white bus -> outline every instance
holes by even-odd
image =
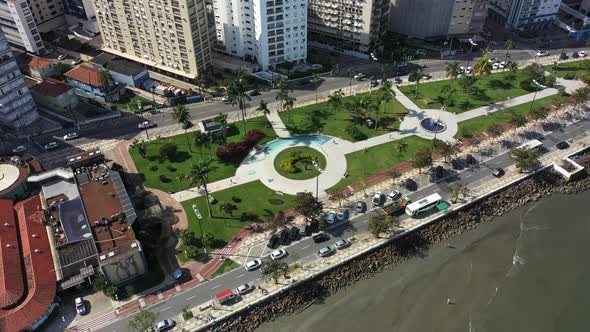
[[[534,139],[529,141],[528,141],[518,147],[520,149],[529,150],[538,149],[542,146],[542,142],[536,139]]]
[[[410,204],[406,206],[405,212],[410,216],[414,216],[419,213],[433,208],[441,202],[442,198],[437,192],[433,194],[428,196]]]

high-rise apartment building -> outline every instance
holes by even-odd
[[[211,60],[209,38],[207,28],[207,20],[204,0],[94,0],[99,25],[104,45],[103,49],[108,52],[142,63],[158,71],[163,71],[181,78],[194,78],[209,66]]]
[[[45,48],[40,36],[34,17],[27,0],[5,0],[0,2],[0,19],[2,23],[0,27],[8,42],[11,46],[25,50],[32,53],[43,55],[45,52]]]
[[[65,25],[64,8],[64,0],[27,0],[29,7],[33,14],[34,19],[39,31],[43,33],[48,32]]]
[[[513,0],[510,4],[506,23],[506,27],[517,30],[531,30],[531,31],[543,29],[552,24],[556,17],[562,0]]]
[[[387,29],[389,16],[390,0],[368,0],[364,1],[352,0],[309,0],[308,19],[308,36],[310,43],[320,46],[325,45],[340,51],[351,51],[367,54],[376,48],[381,37],[386,33]]]
[[[1,32],[0,35],[0,124],[13,128],[18,128],[26,126],[37,120],[39,116],[30,91],[24,80],[24,78],[9,47],[7,40]]]
[[[76,26],[81,27],[85,31],[93,35],[100,32],[96,18],[96,15],[92,0],[63,0],[65,8],[65,17],[66,21],[69,26]]]
[[[390,20],[390,30],[402,34],[417,38],[426,38],[439,37],[453,35],[463,35],[467,36],[477,34],[482,31],[487,13],[487,8],[488,0],[392,0]]]
[[[218,49],[227,54],[239,57],[245,60],[257,62],[264,69],[287,61],[294,62],[305,62],[307,55],[307,0],[214,0],[213,10],[215,18],[216,34],[218,42]]]

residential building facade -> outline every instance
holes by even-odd
[[[65,25],[64,6],[64,0],[28,0],[29,6],[39,31],[45,33],[61,27]]]
[[[390,11],[390,0],[369,0],[365,1],[343,0],[309,0],[308,17],[308,37],[311,45],[324,46],[341,51],[357,52],[367,54],[377,48],[380,40],[387,30]]]
[[[305,62],[307,55],[307,0],[253,0],[249,1],[233,0],[214,0],[214,7],[215,25],[218,49],[225,54],[239,57],[243,60],[257,62],[264,70],[286,61],[300,63]]]
[[[92,99],[102,102],[118,101],[124,91],[124,87],[116,83],[112,82],[108,84],[101,82],[100,75],[100,70],[86,65],[81,65],[65,73],[64,74],[69,84],[75,88],[77,94],[83,97]]]
[[[144,83],[148,82],[149,75],[147,67],[130,61],[118,56],[108,53],[103,53],[93,58],[90,63],[99,68],[109,71],[114,81],[125,85],[139,88],[143,88]]]
[[[2,23],[0,27],[10,45],[17,48],[25,50],[32,53],[44,55],[46,50],[40,36],[34,17],[27,0],[6,0],[0,2],[0,20]]]
[[[31,88],[32,94],[34,99],[37,104],[55,111],[62,112],[70,111],[75,109],[79,102],[78,98],[73,87],[67,83],[51,78],[47,78],[47,79]]]
[[[181,79],[192,79],[209,67],[211,60],[209,37],[207,26],[207,16],[204,0],[176,0],[158,1],[128,0],[94,0],[98,21],[104,45],[102,50],[146,65],[155,71],[163,72]]]
[[[29,63],[29,67],[32,77],[42,80],[54,74],[55,72],[55,66],[58,61],[51,59],[39,57],[34,57]]]
[[[553,23],[557,15],[562,0],[513,0],[510,4],[506,24],[507,27],[515,30],[525,30],[534,31],[546,28]]]
[[[39,117],[37,110],[30,91],[27,85],[7,42],[2,33],[0,33],[0,124],[13,128],[18,128],[26,126],[36,121]]]
[[[63,0],[65,8],[65,18],[68,26],[80,27],[86,32],[92,34],[96,34],[100,32],[97,21],[95,10],[93,5],[92,0]]]

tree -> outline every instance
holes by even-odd
[[[530,110],[529,115],[531,118],[537,121],[543,120],[547,118],[549,114],[549,109],[545,107],[537,107]]]
[[[175,142],[173,141],[169,141],[160,146],[159,151],[159,155],[161,159],[166,159],[169,161],[173,161],[176,155],[177,151],[177,146]]]
[[[182,125],[183,124],[189,123],[191,117],[189,112],[185,105],[180,104],[176,106],[175,106],[172,113],[172,117],[177,123]],[[189,137],[187,134],[188,126],[185,126],[185,135],[187,142],[189,150],[192,153]]]
[[[100,70],[98,73],[97,80],[99,85],[102,86],[108,87],[109,86],[113,83],[113,78],[108,70]]]
[[[211,208],[208,190],[207,186],[208,180],[208,173],[215,169],[210,165],[211,161],[209,160],[206,161],[202,160],[196,164],[192,164],[189,172],[180,176],[179,177],[181,181],[188,181],[189,186],[195,186],[198,188],[202,187],[204,188],[208,211],[209,217],[212,218]]]
[[[474,89],[474,87],[477,82],[477,78],[473,76],[462,76],[459,81],[459,83],[461,87],[466,95],[468,100],[470,94]]]
[[[210,138],[208,135],[200,131],[196,131],[193,137],[193,140],[195,145],[199,150],[199,154],[202,160],[202,149],[204,146],[208,146],[208,145]]]
[[[218,124],[219,123],[221,135],[225,138],[227,135],[227,130],[229,126],[227,119],[228,115],[229,114],[220,112],[215,118],[215,120]]]
[[[197,239],[194,232],[187,229],[185,229],[180,232],[179,237],[182,243],[186,246],[195,246],[197,243]]]
[[[523,115],[518,114],[514,114],[511,119],[510,122],[514,127],[522,127],[526,125],[527,124],[527,120],[525,116]]]
[[[445,162],[447,162],[448,158],[452,158],[457,152],[457,146],[453,144],[440,140],[438,140],[438,139],[434,141],[435,147],[438,153],[440,153],[444,158]]]
[[[203,237],[204,245],[207,247],[211,247],[214,245],[216,237],[215,239],[215,237],[212,233],[208,232],[204,234],[204,239]]]
[[[572,95],[574,98],[574,109],[576,109],[577,111],[578,106],[584,103],[589,100],[590,94],[590,89],[586,87],[575,90]]]
[[[246,93],[246,89],[244,80],[247,73],[242,69],[238,69],[234,73],[237,77],[237,79],[229,81],[229,84],[226,86],[227,96],[230,103],[233,107],[237,106],[241,113],[244,132],[244,136],[246,133],[246,105],[252,98]]]
[[[230,216],[234,215],[233,214],[233,211],[237,210],[237,206],[229,202],[222,202],[224,203],[220,204],[220,209],[225,213]]]
[[[296,205],[295,209],[297,212],[305,217],[306,221],[310,221],[315,219],[321,215],[323,210],[323,203],[316,199],[311,193],[307,192],[300,192],[296,194],[295,199]]]
[[[263,265],[261,269],[264,279],[270,279],[274,280],[275,284],[277,284],[280,277],[286,277],[289,271],[289,267],[287,263],[279,261],[270,260]]]
[[[534,63],[524,68],[523,71],[528,77],[528,81],[536,80],[539,84],[543,84],[545,79],[545,69],[541,65],[537,63]]]
[[[277,81],[277,85],[279,90],[276,96],[276,100],[280,102],[282,111],[287,111],[288,113],[289,123],[291,120],[291,113],[290,111],[294,105],[295,99],[289,95],[289,91],[287,87],[287,83],[285,79],[282,78]]]
[[[275,234],[278,229],[280,225],[280,219],[278,218],[274,215],[269,215],[265,217],[264,221],[265,229],[269,230],[271,234]]]
[[[402,139],[400,140],[398,140],[395,145],[395,149],[398,155],[399,156],[400,156],[408,150],[408,145],[406,141]]]
[[[502,135],[503,131],[503,127],[501,125],[497,124],[492,124],[486,129],[487,133],[491,135],[493,138],[497,138]]]
[[[328,101],[327,103],[330,109],[336,114],[336,110],[337,112],[342,106],[342,100],[344,95],[341,88],[328,96]]]
[[[355,69],[352,67],[348,67],[346,71],[347,75],[349,78],[349,95],[352,95],[352,81],[355,75]]]
[[[426,150],[417,151],[414,155],[414,159],[412,163],[412,166],[419,169],[419,173],[421,174],[421,169],[430,166],[432,162],[431,152],[425,149]]]
[[[456,203],[459,199],[464,199],[470,196],[470,189],[465,185],[460,183],[455,186],[454,187],[449,199],[452,203]]]
[[[193,81],[194,84],[197,85],[199,92],[202,96],[204,89],[204,87],[203,87],[207,81],[207,79],[203,73],[204,72],[199,72],[195,79]]]
[[[64,73],[65,73],[72,69],[72,66],[66,63],[62,62],[59,62],[55,64],[54,69],[54,74],[50,76],[59,80],[65,80]]]
[[[538,151],[533,149],[519,148],[514,148],[509,151],[509,157],[515,162],[515,166],[522,172],[528,172],[538,168],[541,164],[539,160],[539,155]]]
[[[260,103],[256,111],[262,112],[265,117],[270,114],[270,110],[268,109],[267,102],[263,100],[260,100]],[[266,119],[265,121],[265,129],[267,126],[268,121]]]
[[[131,318],[128,324],[130,329],[135,331],[142,332],[152,332],[156,318],[156,314],[146,309],[141,309],[135,313]]]
[[[505,55],[506,61],[508,61],[509,53],[510,50],[514,48],[514,44],[512,40],[513,39],[509,39],[505,42],[504,46],[506,50],[506,54]]]
[[[510,74],[506,77],[511,80],[512,80],[517,77],[516,76],[519,70],[518,65],[516,62],[511,62],[507,64],[506,68],[508,69],[509,73]]]
[[[473,66],[473,75],[481,77],[486,76],[490,74],[492,69],[492,65],[489,61],[488,57],[487,56],[483,56],[477,60]]]
[[[311,79],[315,86],[314,88],[315,92],[315,102],[317,105],[318,101],[318,92],[319,82],[321,82],[321,78],[319,73],[315,72],[314,72]]]
[[[342,192],[341,190],[334,190],[330,192],[329,193],[329,197],[330,201],[337,201],[340,209],[342,206],[342,202],[346,197]]]
[[[395,93],[392,89],[393,85],[393,83],[389,81],[385,81],[381,86],[379,90],[382,96],[384,106],[383,109],[383,113],[385,113],[387,109],[387,103],[389,99],[395,97]],[[375,129],[376,130],[377,130],[379,117],[378,112],[379,108],[377,107],[374,109],[376,110]]]
[[[378,239],[382,233],[388,233],[391,229],[393,225],[393,221],[392,217],[385,214],[381,212],[375,212],[370,215],[369,218],[368,228],[370,233]]]
[[[147,143],[143,141],[141,141],[137,143],[136,144],[138,152],[138,153],[142,159],[146,159],[145,158],[147,154]]]
[[[460,72],[460,65],[457,61],[452,63],[447,63],[446,70],[446,77],[450,77],[451,81],[451,89],[453,89],[453,83],[455,79],[459,76]]]
[[[418,91],[419,85],[424,76],[424,72],[422,68],[420,68],[410,74],[409,76],[409,80],[415,82],[415,97],[419,96],[418,95]]]
[[[396,169],[392,169],[388,171],[387,174],[392,180],[394,183],[396,179],[398,179],[402,174]]]
[[[380,65],[380,70],[383,78],[385,79],[387,74],[391,68],[391,65],[388,63],[384,63]]]

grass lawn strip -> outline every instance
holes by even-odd
[[[230,259],[225,259],[222,264],[210,277],[210,279],[214,278],[225,273],[240,267],[241,266],[237,263]]]
[[[564,78],[567,74],[573,75],[577,78],[582,78],[590,75],[590,60],[580,60],[571,62],[559,63],[556,68],[554,64],[550,65],[544,66],[545,69],[557,77]]]
[[[317,160],[320,168],[325,170],[326,166],[326,158],[322,153],[313,148],[301,146],[303,147],[293,147],[282,151],[274,158],[274,166],[278,173],[283,176],[290,179],[299,180],[310,179],[320,174],[318,170],[311,164],[311,159],[307,165],[302,161],[297,161],[294,165],[297,172],[286,172],[281,166],[281,162],[290,159],[292,155],[297,153],[310,154],[312,155],[312,160]]]
[[[192,151],[189,151],[185,134],[181,134],[176,136],[155,141],[149,141],[147,148],[146,159],[141,158],[136,147],[130,148],[130,153],[137,168],[139,173],[143,176],[145,187],[154,188],[169,192],[176,192],[190,188],[187,182],[180,182],[177,178],[179,175],[187,172],[192,164],[197,162],[202,158],[208,159],[211,155],[212,161],[211,166],[217,168],[209,174],[209,183],[233,176],[240,162],[230,163],[219,160],[215,154],[218,144],[211,144],[210,153],[205,146],[201,150],[194,145],[194,133],[188,133]],[[265,133],[265,137],[257,144],[263,144],[276,138],[276,134],[268,124],[265,128],[266,118],[262,117],[259,117],[247,120],[246,130],[258,129]],[[177,148],[177,153],[174,161],[161,161],[159,157],[159,147],[170,140],[176,142]],[[244,139],[243,127],[241,122],[229,123],[227,142],[238,142]],[[164,175],[164,182],[160,177]]]
[[[382,103],[379,109],[379,114],[378,129],[372,129],[356,123],[352,120],[353,113],[346,109],[344,105],[351,102],[355,98],[359,98],[364,95],[370,93],[356,95],[342,98],[342,108],[336,111],[332,111],[326,102],[310,105],[295,109],[289,113],[280,111],[279,115],[291,134],[312,134],[320,131],[327,135],[338,137],[354,142],[355,140],[346,130],[347,126],[353,124],[368,138],[379,136],[392,131],[399,129],[400,121],[409,111],[395,99],[391,97],[388,101],[387,108],[384,113]],[[373,120],[375,116],[374,113],[369,115]],[[376,98],[378,93],[373,92]],[[289,122],[289,116],[292,118]]]
[[[485,77],[479,78],[477,82],[474,86],[476,91],[472,92],[468,96],[461,87],[459,83],[460,78],[458,78],[452,83],[455,90],[452,106],[447,107],[450,112],[457,113],[461,113],[466,111],[530,93],[530,91],[525,90],[520,87],[520,82],[528,76],[520,69],[516,74],[516,79],[509,79],[509,72],[497,72]],[[450,85],[451,80],[444,80],[432,82],[420,82],[418,89],[418,98],[415,97],[415,84],[401,87],[400,90],[418,106],[423,109],[440,109],[443,105],[444,87]]]
[[[351,184],[357,183],[366,178],[388,170],[401,163],[411,160],[416,152],[423,149],[431,147],[431,141],[415,136],[411,136],[403,139],[408,145],[407,149],[404,153],[400,154],[396,151],[396,145],[399,140],[394,141],[371,147],[367,149],[351,153],[346,155],[348,177],[343,179],[337,184],[328,190],[342,189]]]
[[[239,230],[253,222],[252,220],[240,221],[240,216],[244,213],[255,214],[259,220],[263,220],[267,215],[275,215],[280,211],[285,211],[295,206],[294,196],[277,194],[259,181],[255,181],[213,193],[212,196],[217,200],[217,204],[212,204],[212,210],[213,218],[209,218],[206,201],[204,196],[189,200],[181,203],[187,215],[189,223],[189,230],[193,231],[198,239],[200,239],[200,233],[198,220],[193,211],[192,205],[196,204],[199,211],[203,218],[201,222],[203,229],[203,234],[211,233],[215,239],[214,243],[210,246],[209,250],[223,248],[227,242],[232,239]],[[225,202],[235,205],[236,210],[230,215],[222,211],[220,207]],[[180,259],[186,261],[186,258],[183,253],[179,255]],[[179,250],[183,251],[183,245]]]
[[[492,124],[502,124],[510,122],[514,115],[526,115],[531,108],[531,102],[525,103],[490,114],[464,121],[458,123],[458,131],[454,138],[458,139],[475,135],[487,130]],[[551,96],[535,100],[533,107],[540,107],[549,104],[557,98],[557,96]]]

